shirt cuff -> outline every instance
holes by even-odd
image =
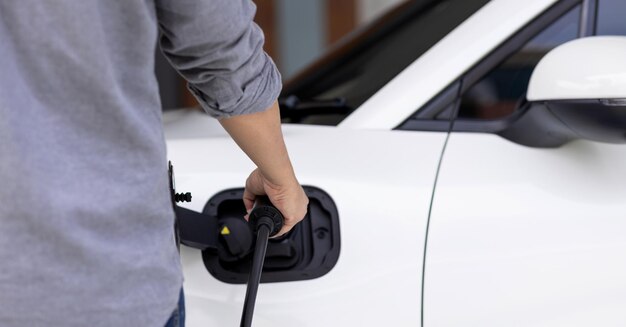
[[[236,100],[226,101],[225,105],[217,102],[214,97],[204,91],[202,86],[196,85],[189,83],[188,88],[197,100],[203,109],[211,116],[219,119],[265,111],[277,100],[282,88],[281,76],[272,59],[265,53],[263,53],[264,61],[262,68],[256,77],[251,80],[245,85],[239,88],[229,81],[213,82],[209,90],[215,90],[215,84],[220,84],[224,88],[237,88],[237,90],[228,90],[240,96]]]

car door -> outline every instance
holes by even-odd
[[[599,32],[606,30],[613,34],[626,31],[623,19],[602,22],[625,9],[623,1],[601,0],[602,1],[562,2],[552,7],[471,70],[460,80],[459,95],[452,105],[458,112],[444,155],[436,189],[427,240],[424,297],[424,326],[622,326],[626,324],[623,309],[626,305],[626,261],[623,256],[626,251],[626,193],[625,146],[580,140],[554,148],[524,146],[502,136],[511,117],[523,104],[530,73],[542,55],[559,44],[594,31],[597,10]]]

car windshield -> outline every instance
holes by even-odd
[[[285,84],[281,100],[281,106],[284,122],[335,125],[357,108],[393,78],[456,27],[484,5],[488,0],[416,0],[403,3],[361,30],[354,33],[320,59]]]

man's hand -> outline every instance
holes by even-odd
[[[289,231],[296,224],[304,218],[307,209],[308,199],[296,178],[284,141],[281,129],[280,118],[278,103],[274,102],[271,107],[264,111],[255,113],[227,118],[220,120],[221,124],[241,148],[256,165],[258,169],[254,170],[246,181],[246,187],[244,195],[245,208],[250,211],[257,195],[267,195],[274,206],[284,215],[285,223],[278,235],[282,235]]]
[[[283,214],[284,220],[284,224],[281,230],[276,237],[282,236],[287,233],[299,222],[305,217],[309,200],[301,186],[295,179],[284,185],[277,185],[272,183],[265,178],[259,169],[255,169],[250,175],[247,180],[243,198],[246,209],[248,213],[252,210],[256,197],[262,195],[267,195],[274,206]]]

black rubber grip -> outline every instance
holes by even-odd
[[[270,231],[269,237],[275,236],[281,229],[283,225],[283,215],[277,208],[273,206],[271,202],[267,196],[261,196],[256,199],[254,208],[252,210],[249,215],[249,223],[255,234],[256,234],[261,223],[267,225]]]

